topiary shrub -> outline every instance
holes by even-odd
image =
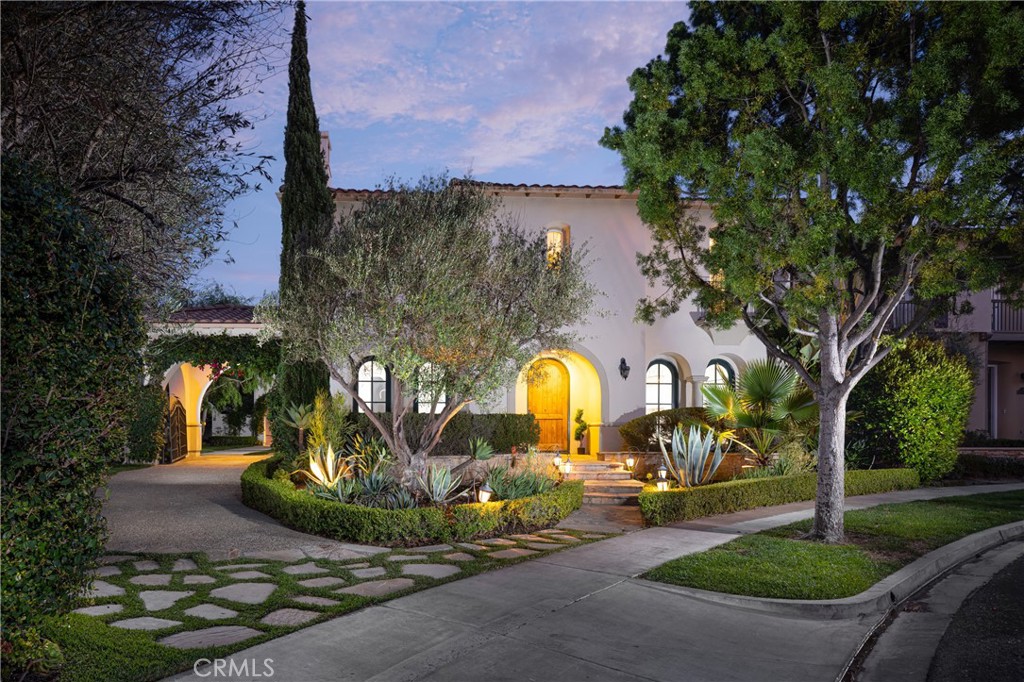
[[[962,439],[974,393],[973,376],[967,360],[961,356],[948,353],[940,343],[922,338],[913,338],[903,347],[892,352],[864,377],[851,394],[848,408],[857,415],[847,426],[847,458],[852,466],[905,466],[914,468],[925,481],[934,480],[951,471],[956,464],[958,443]]]
[[[702,425],[707,424],[708,415],[703,408],[686,407],[659,411],[636,418],[620,426],[619,431],[625,447],[645,451],[659,451],[654,438],[659,423],[664,430],[666,434],[670,435],[676,425],[680,423],[686,428],[693,424]]]
[[[128,463],[152,463],[157,460],[164,446],[166,436],[165,431],[168,407],[168,399],[159,383],[138,386],[128,423],[127,445],[123,462]]]
[[[452,417],[446,426],[437,445],[431,452],[431,456],[470,456],[469,439],[481,438],[488,442],[497,453],[508,453],[515,447],[535,445],[539,442],[540,429],[533,415],[504,413],[482,414],[461,411]],[[427,415],[409,414],[404,419],[408,443],[418,442]],[[365,440],[380,436],[364,414],[352,414],[358,432]],[[385,423],[390,423],[390,414],[384,413],[382,417]]]
[[[0,483],[2,519],[2,635],[5,672],[23,667],[34,657],[53,658],[44,651],[32,651],[37,626],[47,617],[68,612],[92,579],[88,572],[103,550],[105,532],[97,490],[110,463],[124,455],[127,416],[131,414],[142,372],[141,353],[145,332],[128,271],[111,260],[105,241],[73,203],[68,194],[34,172],[27,164],[6,155],[3,159],[2,210],[2,302],[0,317],[3,333],[0,367],[0,419],[3,425]]]

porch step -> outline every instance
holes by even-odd
[[[603,473],[625,471],[623,463],[613,462],[591,461],[572,461],[571,473]]]
[[[615,493],[597,492],[585,492],[583,499],[584,504],[599,505],[638,506],[638,494],[634,494],[620,495]]]
[[[610,493],[623,496],[636,495],[645,488],[642,482],[636,481],[595,481],[587,480],[584,484],[585,494],[596,493]]]
[[[565,478],[572,480],[594,480],[629,481],[632,475],[627,471],[605,471],[591,472],[593,471],[583,472],[577,471],[575,464],[570,474],[565,475]]]

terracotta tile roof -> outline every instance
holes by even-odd
[[[513,193],[534,194],[544,196],[559,196],[564,195],[589,197],[610,197],[614,198],[635,196],[635,192],[630,192],[621,186],[613,185],[573,185],[496,183],[477,181],[471,181],[476,185],[496,193],[509,194]],[[338,195],[356,197],[383,194],[387,191],[380,189],[332,188],[332,192]]]
[[[255,324],[253,318],[254,306],[244,305],[233,305],[229,304],[204,307],[182,309],[170,314],[167,321],[171,323],[188,324]]]

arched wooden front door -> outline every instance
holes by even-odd
[[[528,411],[533,414],[540,427],[540,440],[537,448],[544,450],[568,451],[569,399],[569,374],[564,365],[556,360],[542,359],[533,366],[538,375],[537,381],[528,385],[527,395]]]
[[[187,441],[187,423],[186,414],[181,402],[176,400],[170,411],[167,423],[167,430],[162,463],[171,463],[187,457],[188,448]]]

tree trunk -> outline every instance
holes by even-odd
[[[834,385],[818,397],[820,413],[817,492],[814,521],[809,538],[829,543],[841,543],[844,538],[844,522],[845,424],[847,399],[850,391],[843,385]]]

